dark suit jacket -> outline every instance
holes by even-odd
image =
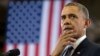
[[[87,39],[83,40],[84,41],[80,43],[80,44],[76,49],[72,56],[100,56],[100,47],[94,44],[93,44],[86,38]]]

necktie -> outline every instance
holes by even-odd
[[[71,52],[73,49],[72,45],[68,45],[68,47],[67,45],[61,55],[62,56],[70,56],[71,54]]]

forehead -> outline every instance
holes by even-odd
[[[78,7],[74,6],[65,6],[62,11],[61,15],[72,13],[80,13],[80,11]]]

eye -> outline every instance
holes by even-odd
[[[77,19],[78,18],[77,15],[73,14],[69,14],[68,17],[71,19]]]
[[[66,16],[64,15],[60,17],[64,20],[65,18],[66,20]]]

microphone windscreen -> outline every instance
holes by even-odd
[[[14,50],[10,50],[7,52],[7,56],[16,56],[20,55],[20,53],[19,49],[12,49]]]

